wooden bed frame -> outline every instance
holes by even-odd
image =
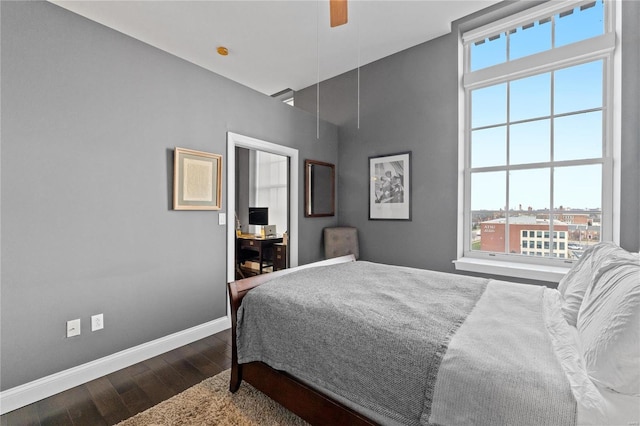
[[[238,363],[236,335],[237,319],[237,312],[241,305],[243,297],[252,289],[276,278],[301,269],[318,266],[323,266],[355,261],[354,255],[348,255],[293,268],[255,276],[229,283],[228,288],[230,297],[232,328],[232,361],[230,387],[230,392],[236,392],[243,380],[262,392],[272,399],[313,425],[339,424],[360,425],[372,425],[376,423],[317,390],[302,382],[288,373],[274,369],[262,362],[254,362],[243,364]]]

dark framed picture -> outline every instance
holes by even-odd
[[[369,199],[369,220],[411,220],[411,152],[404,152],[395,154],[373,157],[369,157],[370,188]]]
[[[173,206],[174,210],[220,210],[222,194],[222,156],[220,155],[176,147],[174,153],[174,195]]]

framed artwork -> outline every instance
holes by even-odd
[[[369,220],[411,220],[411,152],[400,153],[374,157],[369,157],[370,190],[369,195]]]
[[[174,189],[173,206],[174,210],[220,210],[222,194],[222,156],[220,155],[176,147],[174,153]]]

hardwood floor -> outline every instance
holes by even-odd
[[[0,416],[0,426],[43,425],[72,425],[76,426],[113,425],[153,406],[181,392],[207,378],[215,375],[231,367],[231,330],[227,330],[102,377],[30,405]]]

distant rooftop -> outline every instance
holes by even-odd
[[[532,225],[542,225],[549,224],[549,219],[539,219],[535,216],[527,215],[521,216],[513,216],[509,217],[509,224]],[[504,224],[507,218],[500,218],[496,219],[482,222],[483,223],[499,223]],[[554,220],[554,225],[569,225],[566,223],[558,220]]]

